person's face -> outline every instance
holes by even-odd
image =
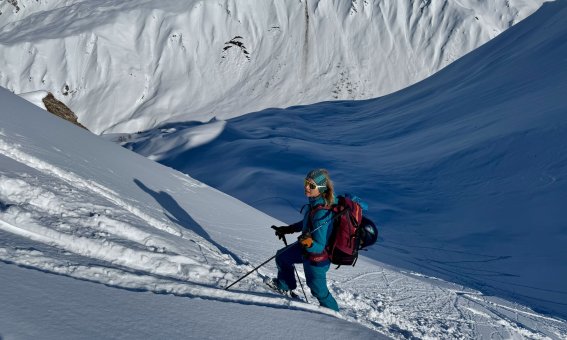
[[[306,197],[317,197],[321,194],[319,190],[319,186],[311,179],[305,179],[304,184],[304,192]]]

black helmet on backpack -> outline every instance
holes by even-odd
[[[362,219],[360,225],[360,249],[365,248],[372,245],[377,241],[378,235],[378,230],[376,226],[373,221],[362,215]]]

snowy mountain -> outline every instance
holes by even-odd
[[[369,214],[380,223],[383,242],[366,256],[409,270],[440,278],[527,305],[541,312],[567,318],[567,251],[567,214],[565,210],[567,167],[567,68],[564,63],[567,53],[567,2],[545,3],[542,9],[483,46],[418,84],[394,94],[373,100],[328,102],[285,109],[269,109],[222,122],[167,124],[158,129],[135,135],[124,145],[137,152],[186,173],[289,223],[299,220],[298,210],[304,205],[300,182],[310,168],[321,166],[329,169],[340,192],[353,192],[367,200],[371,208]]]
[[[543,1],[445,2],[297,1],[252,2],[174,1],[8,1],[0,2],[0,85],[0,142],[0,339],[121,338],[362,338],[492,338],[567,339],[565,225],[564,201],[567,164],[565,111],[567,37],[567,2],[547,2],[535,14],[429,78],[399,92],[377,99],[326,102],[286,109],[270,109],[227,120],[209,119],[234,117],[256,109],[331,99],[361,99],[392,91],[426,77],[536,10]],[[223,288],[273,255],[282,246],[268,226],[299,220],[297,212],[303,203],[301,183],[307,170],[321,166],[329,168],[339,191],[347,190],[363,197],[370,205],[369,216],[379,222],[381,239],[355,266],[329,271],[329,286],[341,307],[340,315],[318,306],[308,291],[308,302],[292,301],[267,290],[261,281],[277,272],[272,261],[228,291]],[[96,132],[127,131],[159,127],[145,132],[104,136],[144,155],[138,155],[55,117],[12,93],[28,93],[25,98],[39,104],[46,91],[54,92],[76,110],[81,121]],[[278,70],[279,57],[290,61]]]
[[[458,285],[414,273],[404,272],[367,258],[361,258],[356,267],[330,271],[330,287],[342,308],[341,315],[317,306],[312,296],[308,295],[309,303],[288,300],[263,288],[262,278],[275,275],[276,270],[273,261],[228,291],[223,288],[272,255],[281,245],[268,226],[282,223],[229,196],[191,178],[111,143],[48,113],[4,89],[0,89],[0,311],[0,335],[3,339],[118,338],[248,338],[378,339],[386,336],[394,338],[480,338],[498,336],[504,338],[566,338],[567,324],[562,320],[539,314],[528,308]]]
[[[540,7],[544,0],[440,1],[322,0],[301,0],[249,1],[245,0],[197,1],[131,0],[127,1],[11,0],[0,3],[0,85],[18,94],[36,91],[50,91],[77,114],[81,123],[94,132],[137,132],[160,126],[165,122],[194,120],[207,121],[214,117],[225,119],[266,108],[315,103],[323,100],[372,98],[393,92],[423,79],[496,36]]]

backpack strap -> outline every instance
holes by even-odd
[[[314,213],[320,210],[332,210],[332,207],[327,205],[319,204],[315,206],[310,210],[310,214],[313,215],[314,215]]]
[[[309,212],[309,218],[308,223],[310,231],[312,231],[313,227],[313,218],[316,212],[320,211],[321,210],[328,210],[329,212],[333,211],[333,207],[331,206],[321,204],[314,206]]]

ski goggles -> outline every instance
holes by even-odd
[[[310,180],[305,179],[304,182],[304,187],[307,186],[312,190],[320,188],[326,188],[326,186],[324,185],[318,185],[309,181]]]

